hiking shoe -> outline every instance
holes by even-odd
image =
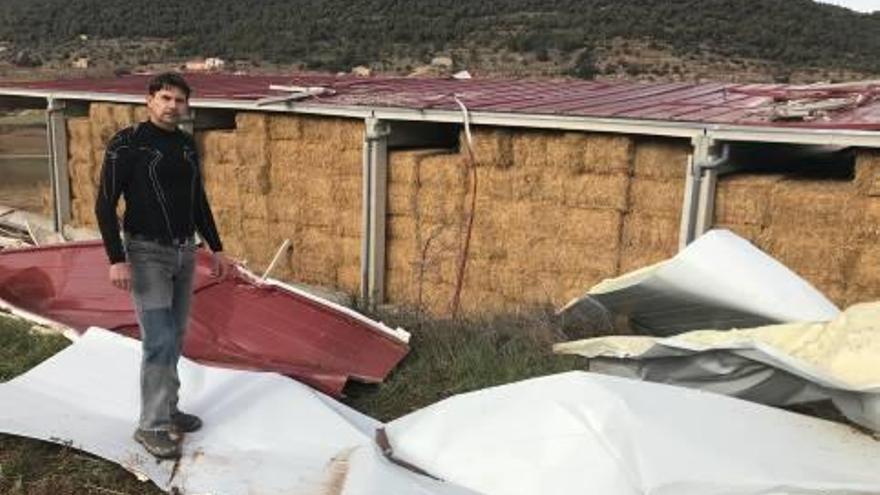
[[[190,433],[199,430],[202,426],[202,420],[198,417],[194,415],[181,412],[179,412],[172,414],[171,421],[174,429],[181,433]]]
[[[174,459],[179,458],[181,454],[178,442],[173,439],[168,431],[158,430],[160,431],[152,431],[137,429],[134,434],[134,439],[139,443],[151,454],[159,459]]]

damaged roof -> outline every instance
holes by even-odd
[[[381,382],[408,352],[408,333],[369,319],[353,311],[278,283],[264,283],[247,276],[247,272],[221,280],[210,276],[211,257],[201,250],[198,254],[192,311],[184,345],[184,355],[200,362],[244,369],[278,372],[298,379],[326,393],[339,396],[348,379],[371,383]],[[91,326],[99,326],[139,339],[138,325],[128,292],[113,288],[106,275],[106,257],[101,241],[86,241],[31,248],[0,250],[0,301],[83,332]]]
[[[696,83],[683,82],[651,83],[620,81],[366,77],[305,73],[278,76],[192,73],[185,76],[194,89],[194,102],[222,101],[244,103],[284,95],[284,91],[270,90],[270,85],[329,88],[333,93],[308,99],[309,106],[332,108],[395,108],[421,111],[430,110],[458,111],[457,97],[470,111],[519,115],[606,118],[679,123],[723,124],[791,128],[855,130],[880,130],[880,85],[874,82],[801,86],[778,84]],[[0,94],[26,96],[47,96],[60,93],[66,98],[98,99],[102,97],[131,97],[140,100],[151,74],[138,74],[104,79],[71,79],[0,84]]]

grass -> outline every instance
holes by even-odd
[[[406,328],[412,333],[411,352],[381,385],[352,384],[347,389],[345,402],[364,413],[383,421],[388,421],[452,395],[537,376],[580,368],[584,361],[572,356],[551,355],[550,344],[563,338],[551,313],[540,313],[471,320],[427,320],[413,313],[387,313],[371,315],[391,325]],[[116,464],[61,445],[0,434],[0,494],[30,495],[107,494],[162,494],[153,484],[140,482]],[[30,369],[68,344],[66,339],[57,335],[42,335],[31,330],[31,324],[0,315],[0,381],[6,381]]]

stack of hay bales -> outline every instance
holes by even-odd
[[[736,174],[722,177],[718,184],[715,214],[715,226],[731,229],[751,241],[810,282],[841,307],[863,301],[874,300],[880,297],[880,233],[880,202],[880,153],[863,151],[858,154],[855,181],[849,181],[768,174]]]
[[[107,144],[114,134],[121,129],[146,118],[146,111],[144,107],[124,104],[91,103],[88,117],[67,118],[68,146],[68,165],[71,189],[71,211],[73,224],[80,226],[95,228],[94,204],[100,180],[101,169]]]
[[[281,257],[272,274],[276,277],[355,292],[359,289],[361,212],[362,122],[353,120],[295,116],[240,111],[236,117],[236,131],[208,131],[202,137],[206,181],[227,250],[238,258],[246,260],[251,268],[260,271],[266,268],[284,239],[292,240],[292,249]]]
[[[669,153],[651,158],[652,143],[647,143],[638,184],[651,197],[639,198],[632,209],[631,179],[637,147],[631,137],[584,133],[476,127],[474,131],[474,150],[477,163],[477,194],[473,233],[461,300],[463,312],[515,311],[538,305],[558,305],[583,292],[589,286],[620,273],[622,239],[628,242],[627,261],[653,254],[661,259],[676,248],[683,182],[677,182],[677,188],[668,187],[678,175],[665,168],[685,169],[686,153]],[[471,177],[468,172],[464,140],[458,154],[431,152],[395,152],[390,155],[388,282],[388,300],[393,303],[421,305],[423,309],[436,314],[446,314],[450,308],[470,204]],[[658,241],[642,230],[673,216],[671,234],[657,233]],[[624,235],[628,220],[630,236]]]
[[[629,206],[624,222],[619,274],[659,262],[677,253],[688,156],[692,148],[686,141],[661,138],[640,137],[635,139],[632,178],[629,194]]]

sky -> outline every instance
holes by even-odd
[[[880,0],[816,0],[822,3],[826,3],[838,5],[862,12],[872,12],[876,10],[880,10]]]

